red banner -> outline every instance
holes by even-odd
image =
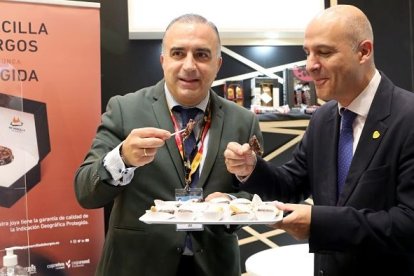
[[[101,252],[104,238],[104,219],[102,210],[86,210],[80,207],[75,198],[73,182],[75,172],[90,146],[100,119],[101,110],[100,89],[100,36],[99,3],[66,1],[0,1],[0,253],[0,265],[6,249],[12,247],[20,265],[26,268],[31,275],[93,275]]]

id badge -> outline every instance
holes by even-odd
[[[203,198],[203,189],[201,188],[190,188],[189,190],[183,189],[175,189],[175,197],[176,201],[182,201],[182,202],[190,200],[202,200]],[[203,231],[203,224],[177,224],[176,226],[176,230],[179,231]]]

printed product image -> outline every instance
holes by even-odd
[[[40,102],[0,93],[0,194],[0,206],[9,208],[22,197],[41,180],[40,163],[50,151],[50,143],[47,116],[46,107],[45,103]]]

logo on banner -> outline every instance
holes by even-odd
[[[23,126],[23,123],[18,116],[14,116],[10,124],[12,126]]]
[[[12,121],[11,119],[9,128],[11,131],[21,133],[26,131],[25,127],[24,129],[23,126],[24,124],[19,117],[20,116],[13,116]]]
[[[54,264],[49,264],[47,265],[47,269],[56,270],[60,270],[65,269],[65,264],[63,263],[52,263]]]
[[[75,268],[85,267],[85,266],[90,264],[91,263],[90,259],[77,260],[73,261],[70,259],[64,262],[60,262],[47,265],[47,269],[56,270],[61,270]]]

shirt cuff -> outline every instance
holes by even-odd
[[[251,174],[247,176],[237,176],[236,174],[236,178],[242,183],[246,182],[249,178]]]
[[[112,177],[113,178],[107,182],[115,186],[123,186],[128,184],[131,182],[134,175],[134,172],[137,167],[126,167],[120,155],[119,150],[122,144],[122,143],[115,148],[107,154],[103,160],[103,165],[108,172],[109,172]]]
[[[249,178],[253,172],[257,164],[257,155],[255,155],[255,160],[254,167],[252,171],[249,175],[245,176],[241,176],[235,175],[238,180],[242,183],[246,182]]]

